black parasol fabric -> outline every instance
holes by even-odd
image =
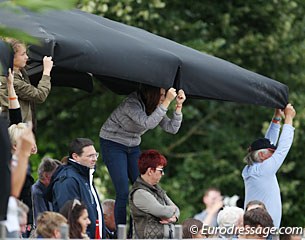
[[[13,51],[9,45],[5,42],[1,40],[0,41],[0,76],[8,76],[8,70],[10,67],[13,71],[13,61],[14,55]]]
[[[53,56],[55,67],[51,77],[53,85],[77,87],[88,91],[92,90],[92,76],[97,79],[114,92],[120,94],[126,94],[136,89],[139,83],[143,83],[165,88],[174,87],[178,89],[182,88],[188,97],[220,100],[259,105],[276,108],[284,108],[288,101],[288,87],[282,83],[242,68],[229,62],[198,51],[140,29],[120,23],[98,16],[77,10],[65,11],[52,11],[41,13],[34,13],[23,9],[21,14],[11,13],[1,8],[0,13],[0,24],[20,29],[39,39],[42,44],[41,46],[30,46],[29,53],[31,60],[28,71],[30,75],[35,76],[40,72],[43,55]]]

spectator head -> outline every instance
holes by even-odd
[[[262,162],[267,159],[271,157],[276,149],[276,146],[271,143],[269,139],[265,138],[260,138],[256,140],[249,146],[248,151],[248,153],[244,160],[248,165],[253,165],[254,162]]]
[[[70,200],[66,202],[62,208],[60,209],[60,213],[64,216],[65,216],[68,221],[69,227],[69,235],[72,240],[74,238],[81,239],[83,234],[86,234],[87,228],[87,226],[91,223],[86,206],[77,199],[73,199],[75,200]]]
[[[60,164],[61,166],[61,162],[58,160],[47,157],[44,157],[38,167],[38,175],[40,182],[41,182],[46,186],[48,186],[50,184],[51,178],[56,169]]]
[[[302,240],[302,234],[280,234],[279,237],[280,240]]]
[[[14,68],[20,69],[25,67],[28,59],[26,46],[25,45],[24,43],[18,40],[10,38],[7,38],[5,41],[10,44],[14,52]]]
[[[93,141],[87,138],[76,138],[70,143],[69,152],[69,157],[80,164],[89,168],[94,168],[99,155],[95,150]]]
[[[221,199],[222,199],[221,193],[219,189],[214,187],[210,187],[212,188],[208,188],[205,192],[202,200],[203,202],[206,206],[208,208],[212,207],[215,203]]]
[[[14,124],[9,127],[8,130],[10,138],[12,149],[12,153],[16,152],[17,142],[20,137],[27,129],[28,128],[26,123],[17,123],[19,124]],[[33,154],[37,153],[37,148],[36,144],[34,144],[31,151],[31,154]]]
[[[200,238],[207,238],[208,236],[202,234],[203,222],[199,220],[193,218],[189,218],[182,222],[182,237],[183,239]]]
[[[160,180],[162,176],[164,173],[164,168],[167,164],[167,161],[165,157],[157,151],[155,150],[148,150],[143,152],[140,156],[138,161],[138,165],[141,176],[143,180],[152,185],[156,185]]]
[[[266,207],[264,203],[258,200],[251,200],[253,201],[249,201],[246,206],[245,211],[249,211],[249,210],[257,208],[261,208],[267,211]]]
[[[166,167],[167,163],[167,161],[165,157],[156,150],[146,150],[148,151],[144,151],[140,156],[138,161],[138,165],[140,173],[141,174],[145,174],[149,168],[155,169],[159,166]]]
[[[244,217],[244,225],[245,229],[249,228],[253,228],[258,229],[254,232],[256,233],[250,237],[252,237],[256,238],[257,237],[261,238],[265,238],[268,236],[265,234],[269,233],[266,231],[271,229],[270,228],[274,226],[273,221],[271,217],[267,211],[261,208],[256,208],[245,212]]]
[[[65,156],[63,157],[62,157],[60,161],[62,165],[66,165],[68,162],[69,156]]]
[[[223,210],[219,211],[217,218],[217,222],[219,227],[224,228],[239,227],[243,227],[243,220],[244,210],[238,207],[232,206],[226,206],[228,207],[224,207]],[[229,237],[229,236],[230,235],[226,236]]]
[[[115,219],[114,212],[115,200],[111,199],[106,199],[102,202],[102,206],[104,217],[104,221],[106,226],[110,231],[114,232],[116,229]]]
[[[38,237],[47,238],[53,238],[60,239],[61,237],[60,229],[63,225],[67,224],[67,219],[63,216],[61,214],[54,212],[46,211],[37,217],[37,224],[36,233]]]
[[[150,115],[156,108],[160,103],[160,99],[165,96],[165,89],[161,89],[158,87],[150,86],[152,85],[141,84],[140,89],[140,95],[142,100],[145,105],[145,110],[147,115]]]
[[[17,199],[18,211],[18,217],[20,228],[20,233],[26,233],[27,228],[26,230],[28,216],[29,208],[26,204],[21,201]]]

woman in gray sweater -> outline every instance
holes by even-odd
[[[177,133],[181,125],[182,119],[182,105],[186,98],[183,90],[179,90],[176,94],[176,89],[170,88],[167,92],[162,88],[145,85],[143,85],[139,91],[131,93],[114,111],[106,121],[100,131],[100,141],[103,160],[107,167],[116,191],[115,212],[115,217],[116,225],[121,224],[126,224],[126,206],[128,198],[128,194],[129,184],[128,179],[133,183],[139,175],[137,163],[140,154],[140,150],[139,146],[141,141],[141,137],[147,130],[152,129],[160,125],[165,131],[173,134]],[[170,104],[176,98],[176,109],[171,119],[167,117],[166,113]]]

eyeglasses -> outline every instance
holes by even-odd
[[[72,207],[72,211],[76,205],[81,205],[81,203],[78,199],[74,199],[73,202]]]
[[[163,176],[164,174],[164,169],[162,168],[156,168],[156,170],[160,171]]]
[[[91,159],[97,158],[96,159],[99,157],[99,153],[97,151],[95,154],[91,154],[87,156],[85,156]]]

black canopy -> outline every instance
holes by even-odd
[[[288,87],[276,81],[245,69],[226,61],[203,53],[140,29],[120,23],[98,16],[77,10],[67,11],[52,11],[41,13],[34,13],[22,9],[23,14],[17,15],[1,8],[0,13],[0,24],[20,29],[39,39],[42,43],[41,47],[31,45],[29,54],[31,59],[29,73],[34,77],[40,75],[43,55],[50,55],[54,58],[55,67],[52,73],[52,85],[71,86],[80,88],[90,91],[92,87],[92,75],[114,92],[120,94],[126,94],[136,89],[139,83],[143,83],[166,88],[174,87],[178,89],[183,88],[188,97],[221,100],[260,105],[277,108],[282,108],[288,103]]]
[[[9,45],[5,42],[1,40],[0,41],[0,76],[8,76],[8,70],[10,67],[13,71],[13,63],[14,55],[13,51]]]

